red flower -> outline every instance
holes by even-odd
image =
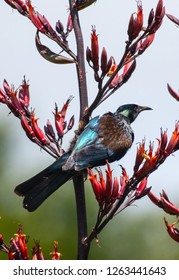
[[[170,226],[165,218],[164,217],[165,226],[166,224],[167,231],[172,239],[176,241],[177,242],[179,242],[179,231],[175,226],[176,223],[174,223],[171,225]]]
[[[27,137],[32,141],[36,140],[35,139],[35,134],[32,128],[32,127],[26,117],[22,115],[21,118],[21,123],[22,127],[26,133]]]
[[[116,61],[115,61],[114,57],[110,57],[112,58],[112,63],[110,68],[108,72],[107,71],[107,76],[111,76],[115,71],[117,67]],[[118,76],[118,75],[119,74],[115,75]]]
[[[128,31],[129,41],[132,41],[137,38],[137,37],[142,29],[143,25],[143,14],[142,5],[141,1],[137,1],[137,6],[138,10],[137,13],[132,14],[129,22]]]
[[[109,88],[114,88],[120,86],[120,84],[127,82],[127,81],[131,76],[132,74],[135,69],[136,65],[136,61],[134,60],[130,61],[125,63],[127,64],[124,65],[122,74],[119,75],[118,73],[115,75],[109,86]],[[112,56],[112,64],[107,74],[107,76],[111,76],[116,70],[118,65],[116,63],[114,58]]]
[[[138,170],[144,159],[144,154],[146,154],[145,147],[145,142],[143,139],[142,143],[139,143],[139,147],[137,147],[137,151],[134,167],[134,172],[136,172]]]
[[[148,193],[148,196],[153,203],[164,210],[167,213],[171,215],[174,215],[179,216],[179,208],[176,207],[169,199],[167,195],[164,190],[163,190],[161,194],[160,195],[160,199],[159,199],[151,192]]]
[[[96,31],[95,27],[93,27],[91,35],[91,51],[93,66],[94,71],[97,72],[98,72],[99,68],[99,51],[98,36],[96,35]]]
[[[28,13],[29,11],[28,17],[29,17],[31,21],[40,32],[45,34],[49,34],[53,37],[55,37],[57,36],[55,31],[50,24],[46,17],[37,12],[35,12],[34,8],[31,4],[31,2],[30,0],[26,0],[26,4],[28,8]]]
[[[4,79],[3,85],[4,89],[0,89],[0,103],[5,104],[16,117],[20,119],[21,125],[29,139],[38,145],[46,151],[51,155],[56,158],[60,157],[63,153],[62,144],[62,139],[65,133],[72,129],[74,122],[74,116],[71,117],[67,124],[65,120],[67,109],[72,99],[72,96],[70,96],[59,112],[56,105],[54,116],[55,114],[55,121],[57,133],[59,135],[58,140],[52,126],[48,120],[46,127],[44,125],[44,133],[38,125],[38,120],[35,116],[34,110],[32,111],[29,110],[30,100],[29,84],[26,81],[25,76],[22,83],[16,91],[13,86],[9,86],[8,82]]]
[[[149,144],[149,149],[147,152],[145,148],[145,143],[144,141],[140,144],[138,149],[137,150],[136,159],[134,167],[134,176],[139,179],[144,177],[148,175],[158,168],[166,159],[169,155],[179,149],[179,123],[177,122],[175,126],[175,128],[170,139],[168,140],[167,132],[165,130],[164,133],[161,129],[161,135],[160,139],[156,139],[158,140],[158,146],[155,152],[153,152],[153,144]]]
[[[52,260],[60,260],[60,259],[62,255],[62,254],[58,252],[58,242],[56,241],[54,241],[54,247],[53,252],[49,253],[52,255]]]
[[[148,196],[153,203],[157,206],[161,208],[162,208],[162,204],[160,199],[159,199],[150,191],[148,194]]]
[[[22,106],[26,108],[28,108],[30,101],[29,87],[29,83],[28,85],[25,79],[25,76],[22,84],[19,89],[19,101]]]
[[[117,73],[112,80],[109,86],[109,88],[113,88],[120,84],[120,83],[122,80],[122,75],[120,75]],[[115,60],[114,57],[110,57],[112,58],[112,63],[110,68],[108,72],[107,71],[107,76],[111,76],[116,70],[117,69],[117,65]]]
[[[42,251],[42,247],[41,249],[40,245],[38,241],[35,241],[35,245],[32,249],[32,260],[44,260],[43,252]]]
[[[135,195],[135,199],[139,199],[148,194],[149,193],[151,188],[147,188],[147,178],[145,177],[139,184],[136,189],[135,193],[134,197]]]
[[[5,0],[5,2],[13,8],[18,10],[18,12],[25,16],[28,16],[28,12],[27,5],[21,0]]]
[[[122,175],[120,178],[120,184],[119,181],[116,177],[113,178],[112,174],[113,172],[110,167],[109,163],[107,161],[107,167],[105,171],[106,173],[106,180],[103,176],[103,173],[100,171],[98,171],[98,175],[93,173],[91,169],[88,169],[89,179],[93,188],[94,193],[97,201],[98,201],[100,208],[106,209],[110,210],[110,209],[115,201],[123,196],[127,183],[129,178],[124,168],[122,168]]]
[[[150,144],[149,149],[149,151],[144,152],[144,147],[142,144],[141,149],[138,149],[136,157],[136,164],[134,167],[134,176],[138,178],[142,178],[147,176],[152,170],[156,164],[158,159],[158,154],[153,154],[153,146],[154,145]],[[141,163],[143,162],[143,164],[141,168],[140,169],[139,163]],[[142,160],[143,157],[144,162]]]
[[[2,234],[0,234],[0,251],[5,252],[8,256],[10,261],[11,260],[29,260],[29,256],[27,247],[27,243],[28,239],[24,233],[23,234],[22,228],[20,225],[17,234],[14,234],[14,237],[10,239],[10,246],[8,246],[4,243]],[[32,260],[43,260],[45,259],[39,241],[34,241],[35,243],[34,247],[32,249]],[[54,241],[54,246],[53,250],[54,251],[49,254],[52,255],[52,260],[58,260],[61,258],[62,254],[58,252],[58,242]]]
[[[31,122],[31,126],[33,131],[35,135],[42,145],[46,145],[49,144],[49,140],[47,139],[45,135],[40,128],[37,123],[38,119],[39,118],[35,118],[35,114],[36,113],[32,112],[30,118]]]
[[[0,90],[0,102],[2,103],[6,103],[6,96],[5,92],[1,89]]]
[[[88,178],[90,181],[93,188],[94,193],[96,197],[97,202],[98,200],[99,205],[103,205],[104,201],[103,200],[103,185],[100,179],[100,181],[97,180],[97,174],[94,174],[91,169],[88,169],[88,173],[89,177]]]
[[[24,76],[22,85],[16,90],[15,90],[13,85],[12,84],[11,89],[7,81],[5,79],[3,83],[4,91],[1,88],[0,91],[0,102],[6,104],[14,115],[19,118],[23,115],[29,114],[28,108],[30,100],[29,91],[29,83],[28,85],[26,81]]]
[[[179,148],[179,122],[177,122],[175,126],[175,130],[174,130],[170,139],[166,148],[166,154],[169,155],[175,151]]]
[[[31,6],[31,1],[29,0],[26,1],[28,7],[29,15],[30,19],[35,26],[40,32],[45,33],[46,33],[46,27],[45,29],[44,25],[39,18],[38,13],[36,13],[32,5]]]
[[[138,55],[141,55],[152,43],[154,39],[155,35],[154,33],[152,34],[147,35],[147,37],[141,41],[139,43],[137,47],[138,51]]]
[[[126,83],[131,76],[134,71],[136,67],[136,61],[134,58],[134,60],[127,62],[124,67],[122,75],[122,82],[125,83]]]
[[[28,255],[27,244],[27,238],[25,234],[23,233],[22,228],[23,227],[19,226],[18,233],[14,235],[14,238],[11,238],[9,250],[8,255],[10,260],[25,260],[29,259]]]
[[[11,104],[14,108],[14,114],[19,113],[21,116],[21,114],[25,114],[24,108],[22,106],[19,100],[17,91],[16,91],[12,89],[10,92],[10,98],[11,102],[10,106]],[[10,107],[10,108],[12,112],[12,107]]]
[[[73,97],[72,96],[68,98],[68,99],[62,108],[61,111],[58,111],[58,108],[56,104],[55,109],[54,115],[55,119],[55,124],[56,128],[59,138],[62,138],[65,132],[65,129],[66,127],[67,126],[67,132],[70,128],[71,130],[74,124],[74,116],[71,117],[69,122],[68,125],[68,127],[67,124],[65,120],[67,110],[71,101]]]
[[[0,251],[4,252],[8,254],[9,250],[8,246],[4,243],[3,237],[1,233],[0,236]]]

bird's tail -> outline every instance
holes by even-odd
[[[63,171],[62,168],[63,165],[67,159],[69,155],[68,154],[64,154],[61,158],[57,160],[51,165],[33,177],[22,183],[17,186],[14,191],[17,195],[22,196],[24,197],[23,204],[24,208],[31,212],[37,209],[51,194],[66,182],[73,176],[74,171]]]

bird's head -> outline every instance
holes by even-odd
[[[139,113],[145,110],[153,110],[149,107],[145,106],[141,106],[134,104],[125,104],[127,105],[123,105],[118,108],[116,112],[118,114],[120,114],[124,116],[129,119],[130,123],[131,123],[135,120]]]

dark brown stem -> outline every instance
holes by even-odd
[[[83,174],[76,174],[73,178],[73,182],[75,190],[76,204],[77,212],[78,232],[78,250],[77,259],[80,260],[87,260],[90,247],[90,243],[86,244],[84,241],[87,235],[87,226],[86,211],[86,207],[84,189],[84,181]]]
[[[86,74],[84,57],[84,48],[83,37],[80,25],[78,14],[75,3],[77,1],[73,0],[69,0],[70,4],[71,14],[73,25],[76,40],[77,48],[77,64],[76,64],[78,79],[79,92],[80,104],[80,119],[82,119],[84,112],[88,105],[88,96],[87,91]]]
[[[75,0],[69,0],[71,15],[76,40],[77,48],[77,62],[76,66],[78,81],[79,92],[80,106],[80,114],[79,119],[81,120],[83,116],[84,112],[88,105],[88,97],[87,92],[86,75],[84,57],[84,49],[83,38],[79,20],[78,13],[77,8],[76,10]],[[90,250],[90,244],[85,245],[84,240],[87,235],[87,226],[86,207],[85,200],[84,185],[84,181],[83,174],[76,174],[73,178],[74,187],[75,191],[76,203],[77,214],[78,234],[78,248],[77,259],[84,260],[88,259],[89,248]]]

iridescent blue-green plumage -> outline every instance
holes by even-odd
[[[111,162],[121,159],[132,145],[134,138],[134,134],[130,124],[134,121],[140,112],[144,110],[149,110],[152,108],[140,106],[133,104],[128,104],[119,107],[115,113],[109,112],[101,116],[98,116],[90,120],[77,140],[75,145],[71,153],[67,152],[60,158],[51,165],[30,179],[17,186],[14,191],[19,195],[24,197],[23,205],[27,210],[32,211],[39,207],[42,202],[56,190],[72,177],[75,172],[82,170],[84,170],[89,167],[94,167],[106,164],[106,161]]]

